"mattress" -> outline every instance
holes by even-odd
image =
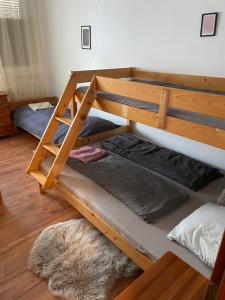
[[[142,220],[132,211],[119,200],[110,194],[94,182],[88,178],[66,165],[59,177],[59,182],[69,191],[76,196],[110,224],[137,249],[152,259],[159,259],[166,251],[171,251],[189,264],[209,279],[212,270],[197,257],[188,250],[175,242],[168,239],[167,235],[174,226],[196,209],[207,202],[215,202],[219,194],[225,186],[225,178],[221,178],[210,184],[199,192],[193,192],[188,189],[183,187],[185,191],[190,194],[190,200],[177,209],[173,212],[152,224],[148,224]],[[50,157],[43,161],[41,166],[44,172],[48,171],[51,165],[53,158]]]
[[[41,138],[54,111],[55,107],[52,107],[35,111],[34,111],[28,106],[21,106],[16,109],[13,113],[12,118],[13,118],[13,122],[16,126],[21,128],[36,136],[37,137]],[[57,144],[61,144],[63,141],[68,129],[68,125],[61,124],[59,128],[54,137],[53,142]],[[71,115],[70,110],[66,110],[65,117],[70,118]]]
[[[225,118],[217,118],[210,116],[205,115],[198,113],[185,111],[180,109],[168,108],[168,115],[174,117],[208,126],[211,126],[216,128],[225,130]],[[113,101],[119,103],[132,106],[149,111],[159,113],[159,105],[152,103],[138,100],[126,97],[119,96],[114,94],[99,92],[97,94],[98,97]],[[161,85],[168,87],[180,88],[185,89],[179,85],[164,83],[154,82],[156,81],[137,80],[133,79],[133,81],[138,82],[144,83],[148,84]],[[184,87],[186,89],[194,91],[199,91],[209,93],[213,93],[216,95],[225,95],[225,93],[221,92],[211,91],[206,90],[194,89],[188,87]],[[83,93],[87,91],[88,86],[77,87],[77,91]]]

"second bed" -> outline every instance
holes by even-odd
[[[188,263],[206,277],[209,278],[212,270],[196,256],[188,250],[179,244],[168,239],[167,234],[182,220],[199,207],[208,202],[216,203],[217,197],[225,185],[225,179],[221,178],[217,179],[198,192],[194,192],[178,183],[173,181],[173,185],[185,194],[189,194],[189,200],[184,202],[182,205],[159,218],[155,222],[148,224],[143,220],[115,196],[108,192],[101,186],[89,178],[67,164],[58,179],[60,184],[64,186],[67,190],[77,197],[95,212],[99,215],[111,225],[124,237],[128,240],[130,244],[150,258],[157,259],[163,255],[167,251],[171,251]],[[51,165],[53,159],[49,158],[42,163],[42,168],[46,173]],[[170,184],[172,180],[163,176],[162,179]],[[144,168],[138,164],[132,162],[134,168]],[[110,176],[110,171],[104,176]],[[150,170],[149,175],[153,172]]]

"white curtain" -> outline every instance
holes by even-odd
[[[10,101],[17,101],[21,99],[27,99],[43,97],[45,96],[45,72],[43,62],[39,24],[39,19],[37,13],[36,0],[0,0],[0,90],[8,92]]]

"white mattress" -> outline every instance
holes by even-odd
[[[206,202],[216,202],[218,196],[225,186],[225,178],[221,178],[210,184],[199,192],[190,192],[190,200],[172,213],[162,218],[154,224],[148,224],[142,220],[119,200],[110,194],[94,182],[88,178],[66,165],[63,171],[59,177],[59,182],[69,191],[78,197],[90,207],[94,211],[103,218],[115,228],[136,248],[151,258],[157,259],[163,255],[166,251],[171,251],[188,263],[205,276],[209,278],[211,274],[211,269],[204,264],[199,258],[183,247],[175,242],[171,241],[167,238],[168,232],[185,217]],[[48,158],[42,163],[42,167],[45,172],[49,169],[52,159]]]

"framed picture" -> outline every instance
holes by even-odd
[[[218,13],[207,13],[202,15],[201,29],[200,36],[202,37],[215,36],[216,34],[217,19]]]
[[[81,48],[84,49],[91,49],[91,26],[81,26]]]

